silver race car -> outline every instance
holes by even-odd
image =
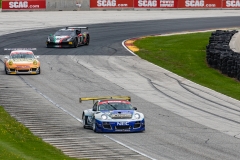
[[[145,130],[145,123],[144,116],[142,113],[138,112],[136,107],[132,107],[131,102],[130,104],[131,98],[128,96],[113,96],[111,97],[86,97],[80,98],[80,102],[85,101],[93,100],[94,103],[92,108],[83,111],[82,115],[83,127],[85,128],[89,128],[93,129],[94,132],[141,132]]]

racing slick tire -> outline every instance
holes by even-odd
[[[39,66],[39,70],[38,74],[42,73],[41,72],[41,70]]]
[[[73,47],[76,48],[78,47],[78,42],[76,38],[74,41],[74,43]]]
[[[90,41],[90,36],[88,34],[85,45],[89,45]]]
[[[5,68],[5,74],[8,75],[8,73],[5,65],[4,70]]]
[[[87,118],[83,113],[82,120],[83,124],[83,128],[86,129],[87,127],[86,126]]]
[[[97,132],[96,127],[96,123],[94,118],[92,121],[92,128],[94,132]]]

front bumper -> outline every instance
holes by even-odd
[[[7,75],[8,74],[39,74],[40,72],[39,68],[35,68],[23,69],[19,70],[16,68],[6,68]]]
[[[99,132],[140,132],[145,131],[145,123],[144,118],[143,120],[125,121],[116,122],[118,121],[104,121],[96,120],[96,131]]]
[[[70,47],[74,47],[74,42],[63,42],[59,43],[49,42],[47,41],[46,43],[47,47],[54,47],[59,48]]]

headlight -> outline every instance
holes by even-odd
[[[69,39],[66,40],[69,41],[73,39],[71,36]]]
[[[37,65],[37,61],[35,59],[33,62],[34,65]]]
[[[11,61],[9,61],[8,64],[11,65],[14,63]]]
[[[100,116],[103,118],[101,119],[106,120],[107,119],[107,115],[104,114]]]
[[[133,116],[137,119],[140,119],[140,114],[137,113]]]

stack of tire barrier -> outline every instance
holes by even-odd
[[[212,32],[210,37],[209,39],[209,43],[206,47],[206,51],[207,53],[206,58],[208,63],[210,67],[220,70],[222,74],[228,75],[229,77],[236,78],[240,81],[240,54],[231,50],[229,44],[233,35],[239,31],[233,30],[234,31],[222,30],[217,30],[213,32]]]

